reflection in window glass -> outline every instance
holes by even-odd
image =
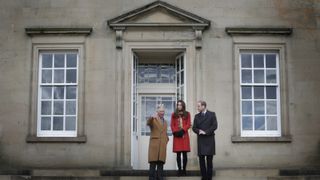
[[[150,135],[150,127],[147,126],[147,121],[151,116],[155,114],[157,105],[160,104],[164,104],[165,108],[165,114],[164,119],[166,120],[168,127],[167,131],[169,135],[171,135],[171,131],[170,126],[171,115],[174,110],[175,106],[175,97],[173,96],[141,96],[141,122],[141,135]]]
[[[138,78],[138,83],[175,83],[175,68],[173,64],[138,64],[138,74],[137,72]]]

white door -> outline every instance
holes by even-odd
[[[174,110],[176,100],[175,94],[154,94],[150,95],[139,95],[138,100],[139,98],[138,109],[138,139],[139,143],[138,158],[139,162],[138,165],[138,169],[149,169],[148,158],[148,150],[150,134],[150,128],[146,124],[149,117],[155,114],[156,110],[156,106],[163,103],[166,109],[164,118],[167,122],[168,126],[167,132],[169,136],[169,141],[167,145],[167,154],[166,163],[164,167],[166,169],[176,169],[175,155],[172,151],[172,135],[170,126],[171,114]]]
[[[131,162],[133,169],[149,169],[148,156],[148,150],[150,134],[150,129],[146,124],[147,119],[156,112],[156,106],[159,104],[164,104],[166,108],[165,115],[165,120],[167,121],[168,127],[167,131],[169,136],[169,141],[167,145],[167,154],[166,163],[164,167],[166,169],[176,169],[176,154],[172,152],[173,139],[171,129],[170,127],[171,115],[174,110],[177,99],[185,100],[186,91],[185,76],[185,57],[184,53],[180,53],[172,62],[172,64],[149,64],[139,63],[138,56],[133,55],[132,86],[133,87],[132,94],[132,117],[131,130],[132,134],[131,141]]]

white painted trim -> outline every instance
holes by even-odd
[[[76,49],[72,51],[68,50],[64,50],[60,49],[62,50],[53,51],[53,50],[48,51],[44,50],[39,50],[38,53],[38,59],[39,63],[38,70],[39,68],[38,75],[38,84],[37,89],[38,87],[37,104],[37,136],[40,137],[75,137],[77,136],[78,126],[78,99],[79,89],[78,85],[79,77],[79,50]],[[51,131],[45,130],[41,130],[41,92],[41,86],[44,86],[42,85],[47,85],[51,87],[53,87],[57,85],[62,85],[66,87],[70,85],[71,86],[77,86],[76,99],[76,116],[75,114],[76,119],[75,126],[76,124],[75,130],[71,131],[64,130],[60,131],[56,130],[49,130]],[[63,53],[64,55],[64,66],[66,67],[67,63],[66,56],[69,53],[76,53],[77,55],[77,67],[71,69],[76,69],[77,71],[76,79],[77,81],[76,83],[54,83],[54,69],[53,71],[54,63],[54,54],[56,53]],[[46,68],[48,69],[52,69],[52,73],[51,82],[53,83],[42,83],[42,54],[46,54],[44,53],[49,53],[53,55],[52,64],[52,68]],[[53,109],[54,105],[53,101],[54,95],[54,89],[52,89],[51,96],[52,96],[50,101],[51,103],[51,116],[47,116],[51,118],[51,129],[53,128]],[[68,115],[64,115],[65,114],[66,106],[66,99],[63,99],[64,107],[64,111],[63,115],[62,115],[58,115],[63,117],[63,129],[65,129],[65,117],[69,116]],[[66,82],[66,68],[58,68],[64,70],[64,81]],[[64,96],[66,96],[66,88],[64,88]]]

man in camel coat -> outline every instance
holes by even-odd
[[[157,180],[155,179],[163,180],[163,165],[165,164],[166,158],[166,154],[167,144],[169,140],[167,133],[167,124],[165,120],[164,121],[164,116],[165,110],[164,105],[160,104],[162,105],[158,105],[156,114],[148,119],[147,124],[150,127],[151,131],[148,154],[148,161],[150,165],[149,172],[149,180]],[[157,171],[156,173],[156,169],[157,167]]]

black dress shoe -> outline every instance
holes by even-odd
[[[187,174],[186,170],[182,170],[182,175],[184,176],[188,175]]]

